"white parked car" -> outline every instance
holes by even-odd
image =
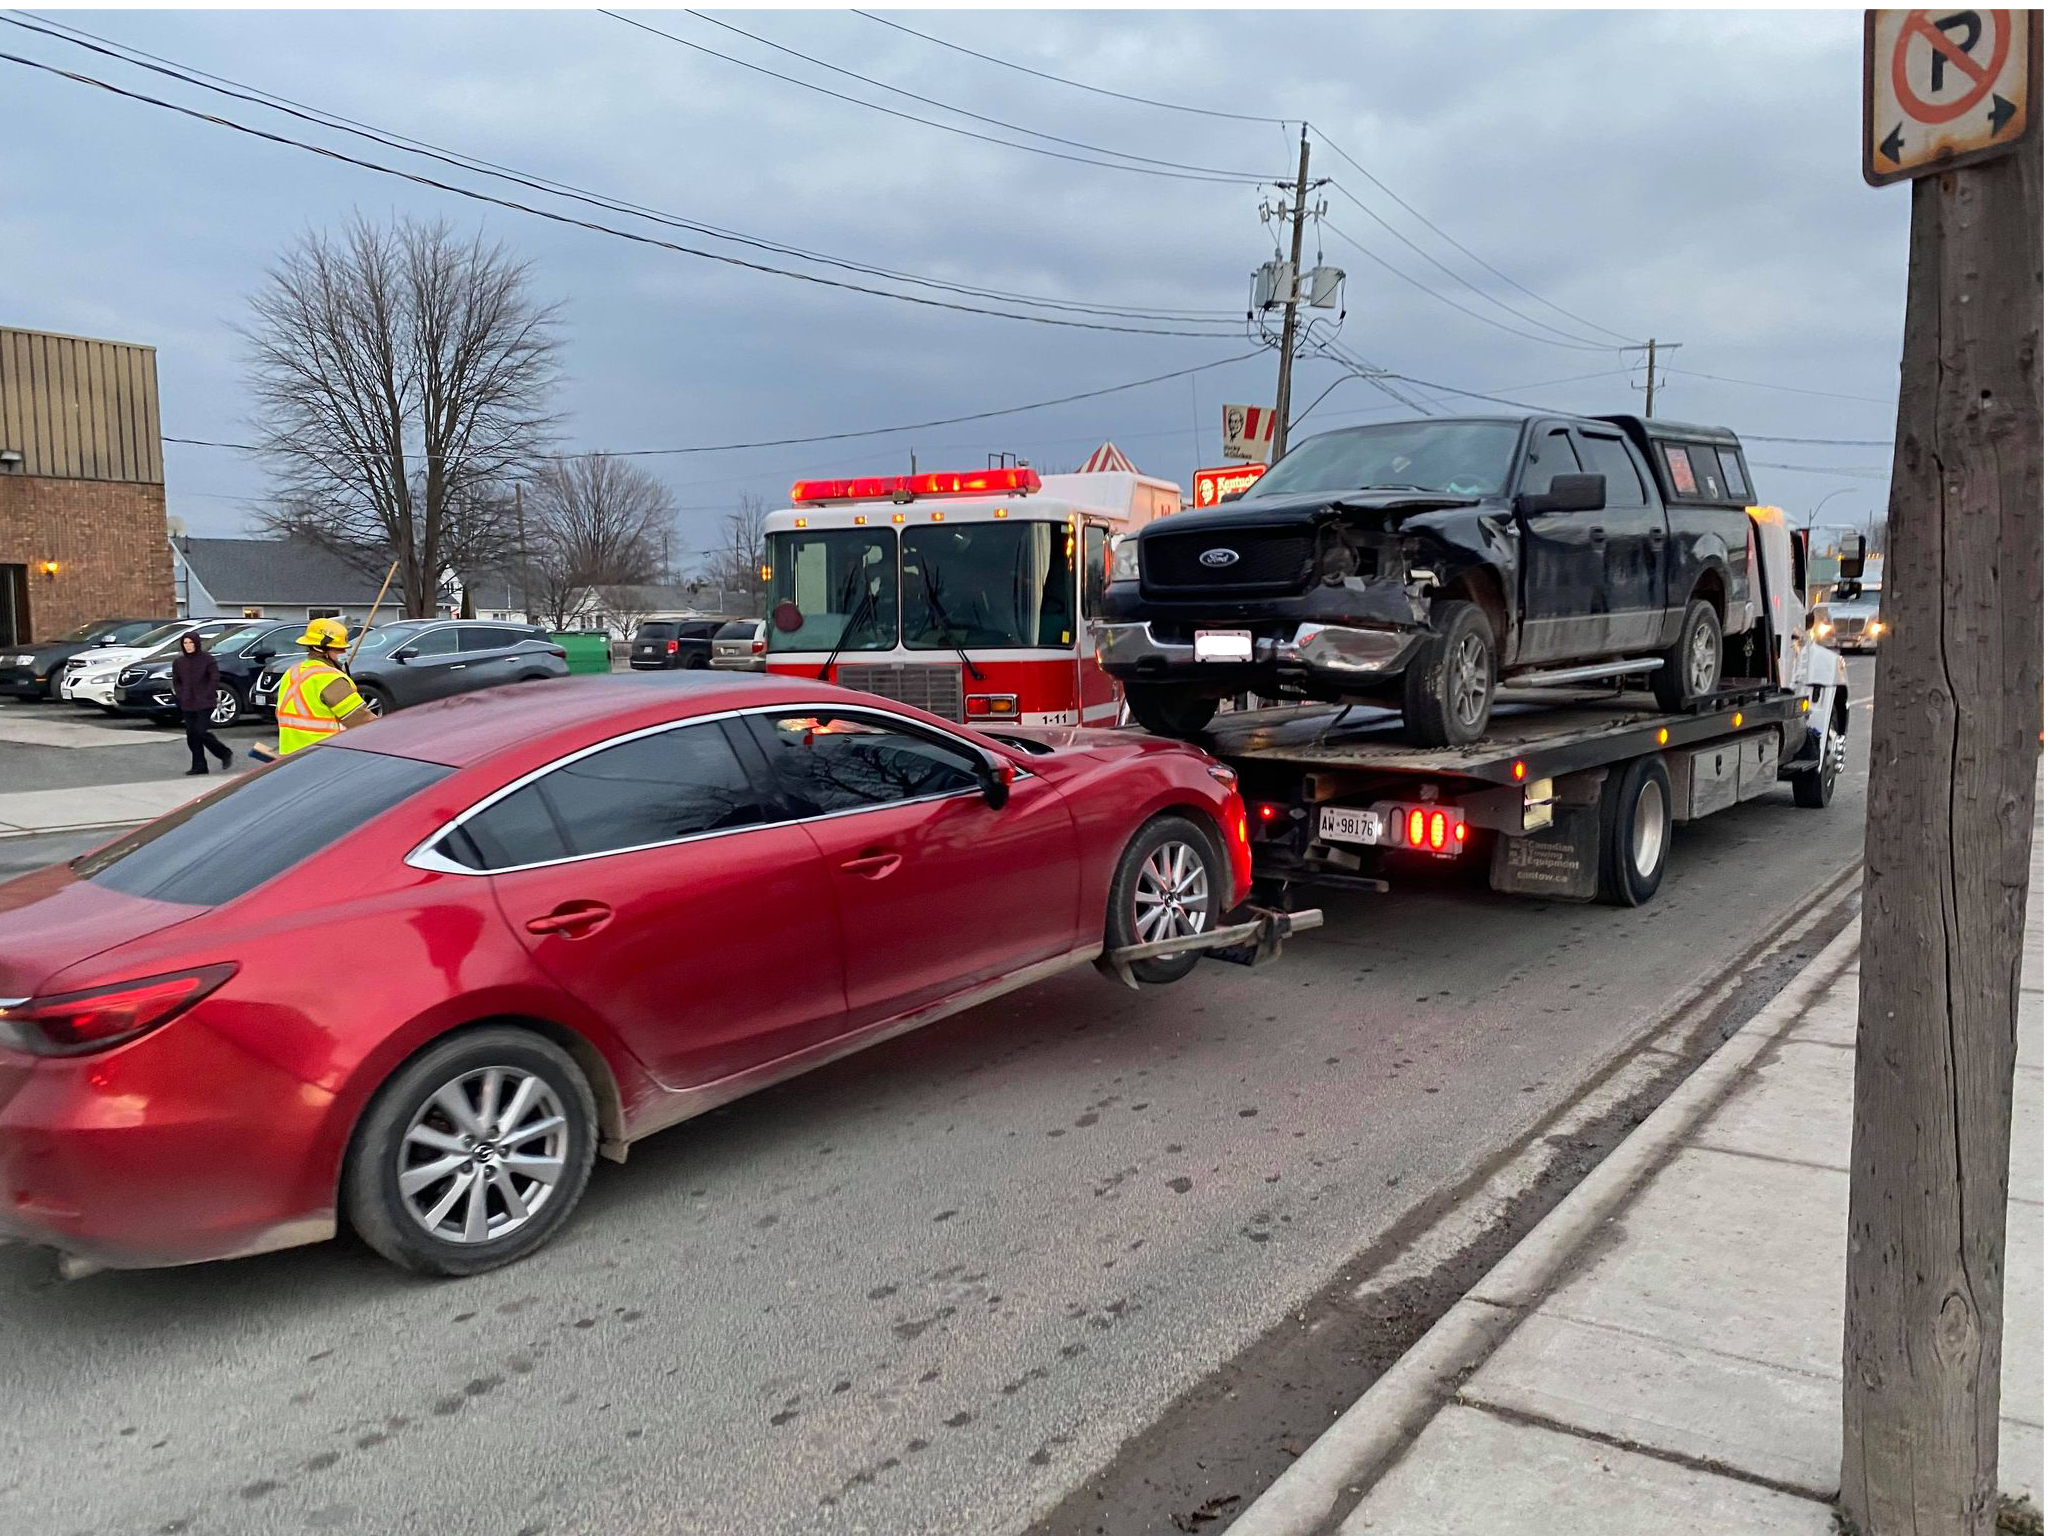
[[[196,630],[206,638],[246,624],[247,620],[183,620],[170,621],[144,633],[128,646],[95,647],[67,661],[59,686],[60,697],[81,704],[95,704],[110,713],[116,712],[115,692],[120,671],[144,658],[159,659],[173,654],[183,634]]]

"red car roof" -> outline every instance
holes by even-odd
[[[600,723],[626,728],[710,712],[831,697],[889,707],[889,702],[820,682],[758,674],[694,671],[576,677],[506,685],[413,706],[336,738],[333,743],[465,768],[509,746]]]

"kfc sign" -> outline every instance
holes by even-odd
[[[1198,508],[1215,506],[1230,497],[1241,494],[1266,472],[1266,465],[1256,464],[1197,470],[1194,476],[1193,505]]]

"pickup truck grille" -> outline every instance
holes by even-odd
[[[837,668],[836,682],[843,687],[875,694],[928,711],[950,721],[963,721],[962,676],[960,666],[933,664],[841,664]]]
[[[1141,545],[1141,576],[1144,589],[1165,594],[1181,592],[1295,592],[1305,587],[1310,579],[1314,550],[1313,533],[1306,529],[1278,528],[1272,529],[1246,528],[1146,536]],[[1204,565],[1202,555],[1219,550],[1233,551],[1238,558],[1224,565]]]

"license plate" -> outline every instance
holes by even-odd
[[[1248,662],[1252,659],[1252,633],[1248,630],[1228,630],[1196,629],[1194,636],[1194,650],[1197,661]]]
[[[1376,844],[1381,840],[1384,820],[1379,812],[1336,806],[1323,806],[1320,811],[1319,831],[1322,839],[1330,841]]]

